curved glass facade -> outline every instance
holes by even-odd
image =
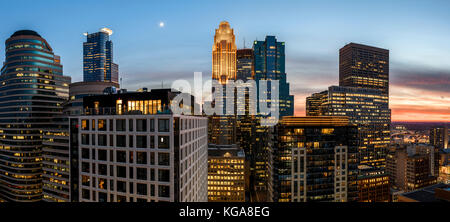
[[[26,30],[15,32],[6,42],[6,58],[1,70],[0,81],[0,198],[11,201],[35,202],[43,199],[43,166],[47,155],[43,153],[43,137],[50,132],[61,129],[61,123],[55,120],[62,114],[63,104],[68,98],[68,87],[70,83],[70,77],[62,76],[63,70],[59,56],[54,55],[53,50],[47,42],[35,32]],[[58,181],[58,178],[51,181]]]

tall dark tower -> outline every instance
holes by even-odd
[[[6,42],[6,59],[1,70],[0,83],[0,185],[0,198],[9,201],[31,202],[40,201],[43,196],[43,165],[50,161],[58,161],[54,159],[47,159],[43,151],[43,138],[47,133],[59,128],[60,124],[56,119],[62,114],[63,104],[68,98],[70,77],[63,76],[63,68],[60,62],[60,57],[54,54],[48,42],[37,33],[29,30],[22,30],[14,33]]]
[[[339,64],[339,85],[344,86],[362,88],[368,88],[379,89],[385,94],[389,95],[389,50],[353,43],[351,43],[340,49]]]
[[[360,142],[359,151],[359,161],[361,165],[366,165],[378,168],[384,168],[386,161],[387,147],[390,142],[390,131],[391,117],[389,107],[389,50],[353,43],[351,43],[340,49],[339,64],[339,81],[340,87],[329,88],[341,92],[339,93],[330,92],[330,102],[335,95],[347,97],[346,103],[338,106],[338,103],[330,103],[338,110],[330,112],[330,116],[340,109],[340,113],[345,112],[347,116],[350,116],[352,122],[358,124]],[[348,102],[352,96],[355,101],[352,103]],[[363,97],[371,93],[371,97],[365,98]],[[360,112],[357,116],[352,110]],[[374,101],[374,104],[370,105],[370,100]],[[373,99],[379,97],[380,99],[373,100]]]

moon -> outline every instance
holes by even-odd
[[[165,24],[164,22],[160,22],[159,25],[160,28],[162,28],[166,25]]]

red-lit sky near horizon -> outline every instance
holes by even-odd
[[[4,41],[14,32],[21,29],[34,29],[49,42],[56,54],[61,56],[65,75],[72,76],[72,82],[82,81],[82,44],[85,38],[81,33],[98,31],[101,27],[110,27],[114,32],[110,39],[114,42],[114,60],[118,64],[123,88],[134,90],[142,87],[157,88],[163,83],[166,88],[176,79],[192,80],[194,72],[203,72],[204,79],[211,76],[211,53],[214,31],[222,20],[228,21],[235,32],[237,47],[250,47],[253,40],[263,40],[266,35],[275,35],[278,40],[286,42],[286,70],[291,87],[291,94],[295,95],[295,115],[305,115],[305,98],[313,93],[325,90],[330,86],[338,84],[338,50],[347,43],[353,42],[390,49],[390,105],[393,121],[450,121],[450,6],[450,1],[444,0],[417,1],[413,0],[381,0],[377,1],[345,0],[320,0],[310,1],[286,0],[274,1],[270,0],[224,1],[196,0],[187,1],[175,0],[160,1],[152,0],[136,0],[124,2],[120,0],[72,1],[48,0],[22,0],[20,5],[13,1],[9,7],[0,13],[0,42]],[[4,60],[4,45],[0,43],[0,60]]]

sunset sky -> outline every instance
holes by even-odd
[[[266,35],[275,35],[279,41],[286,41],[286,70],[291,87],[291,93],[295,95],[295,105],[296,115],[305,115],[305,97],[312,93],[326,90],[329,85],[338,85],[338,50],[347,43],[354,42],[390,49],[390,105],[393,121],[450,121],[450,1],[379,0],[375,1],[363,0],[267,1],[263,0],[191,1],[165,1],[109,0],[99,1],[21,0],[20,5],[14,1],[0,15],[0,41],[4,41],[14,32],[21,29],[33,29],[46,39],[53,48],[56,54],[61,56],[65,75],[72,76],[72,82],[82,81],[82,44],[85,38],[81,33],[98,31],[101,27],[109,27],[115,32],[111,37],[114,43],[114,61],[119,64],[119,72],[123,80],[122,88],[133,90],[143,87],[153,88],[160,87],[163,80],[165,87],[169,87],[172,81],[178,79],[193,79],[193,72],[202,72],[205,79],[211,77],[211,53],[215,28],[224,20],[228,21],[235,32],[238,49],[244,47],[244,39],[248,48],[254,40],[263,40]],[[0,44],[1,58],[4,62],[4,44]],[[162,21],[166,26],[160,27]]]

